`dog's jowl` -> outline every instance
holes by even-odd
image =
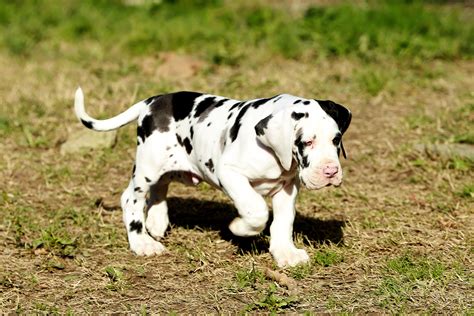
[[[83,91],[78,89],[75,96],[75,111],[77,116],[86,127],[98,131],[110,131],[137,119],[137,151],[130,181],[121,198],[121,204],[131,250],[139,255],[161,254],[165,249],[161,242],[169,223],[166,199],[169,182],[176,181],[194,185],[203,180],[226,193],[233,201],[240,215],[229,224],[230,231],[239,236],[251,236],[259,234],[266,226],[270,214],[263,196],[272,197],[273,219],[270,228],[270,251],[279,266],[292,266],[308,261],[307,251],[295,247],[292,236],[295,213],[295,200],[300,184],[311,190],[331,185],[338,186],[342,183],[342,171],[339,159],[340,151],[345,156],[341,138],[351,122],[351,112],[343,106],[328,100],[307,99],[285,94],[269,98],[241,101],[218,96],[186,91],[155,96],[139,102],[115,117],[104,120],[93,119],[85,112]]]

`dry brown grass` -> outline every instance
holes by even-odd
[[[465,132],[471,121],[458,122],[453,110],[473,103],[474,67],[472,61],[428,62],[415,66],[388,59],[369,66],[353,58],[291,61],[279,58],[268,60],[263,52],[238,66],[214,66],[198,61],[200,69],[195,76],[176,78],[163,77],[153,71],[154,76],[142,77],[143,72],[159,68],[159,57],[91,62],[86,66],[67,60],[21,59],[0,55],[0,75],[10,80],[1,82],[2,116],[8,118],[8,126],[2,133],[0,171],[2,220],[0,228],[0,308],[1,312],[80,313],[236,313],[248,310],[299,312],[400,313],[473,313],[473,198],[459,193],[471,184],[474,174],[471,162],[464,161],[466,168],[453,166],[453,161],[417,152],[412,146],[418,142],[447,141],[454,125]],[[89,110],[95,115],[110,116],[138,99],[169,89],[197,90],[240,98],[267,96],[283,92],[336,100],[353,110],[353,121],[345,139],[349,160],[343,162],[345,181],[341,188],[301,193],[297,202],[298,218],[294,226],[297,243],[306,247],[313,259],[312,265],[281,271],[296,280],[297,288],[291,291],[262,275],[266,268],[275,269],[268,251],[268,233],[253,239],[241,239],[231,236],[225,227],[236,214],[227,196],[204,185],[194,188],[174,184],[170,190],[171,227],[164,242],[170,252],[158,257],[137,257],[130,253],[117,204],[129,176],[134,154],[134,126],[119,131],[119,141],[114,149],[59,156],[59,145],[78,124],[72,113],[72,95],[78,83],[85,90]],[[384,73],[389,79],[374,97],[365,90],[359,74],[372,71]],[[392,268],[392,263],[407,263],[403,268]],[[432,120],[409,123],[421,116]]]

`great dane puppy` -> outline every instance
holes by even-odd
[[[233,200],[239,215],[228,227],[236,236],[255,236],[265,228],[270,213],[263,196],[272,197],[273,219],[270,228],[270,251],[278,266],[294,266],[309,260],[306,250],[296,248],[293,242],[293,224],[295,216],[295,200],[300,184],[311,190],[318,189],[331,185],[340,186],[342,179],[342,171],[338,157],[341,150],[345,158],[342,137],[351,122],[351,112],[343,106],[328,100],[307,99],[287,94],[283,94],[268,98],[240,101],[214,95],[185,91],[154,96],[137,103],[122,113],[110,119],[98,120],[91,117],[85,112],[83,91],[79,88],[75,95],[75,114],[85,126],[96,131],[111,131],[138,119],[136,157],[131,179],[128,186],[121,196],[121,204],[131,250],[138,255],[149,255],[160,254],[166,249],[159,240],[163,238],[169,223],[166,199],[169,182],[174,181],[195,185],[203,181],[223,191]]]

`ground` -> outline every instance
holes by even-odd
[[[274,1],[246,2],[201,1],[196,7],[185,1],[147,1],[133,8],[117,2],[64,2],[63,6],[50,2],[39,10],[35,1],[17,3],[1,2],[0,91],[2,102],[0,110],[0,209],[0,311],[22,313],[210,313],[281,312],[473,314],[474,171],[472,156],[419,149],[428,144],[462,144],[472,154],[474,113],[473,10],[467,3],[419,2],[358,2],[354,5],[327,1],[305,1],[298,7]],[[255,238],[235,238],[226,227],[236,214],[228,197],[204,184],[192,188],[173,183],[169,195],[171,225],[164,242],[169,252],[159,257],[137,257],[129,251],[118,200],[131,175],[135,146],[135,125],[119,130],[116,146],[60,155],[60,145],[81,128],[72,111],[74,91],[79,84],[84,89],[88,111],[101,118],[115,115],[137,101],[158,93],[191,89],[241,99],[273,96],[279,92],[335,101],[353,110],[353,121],[343,141],[349,158],[342,161],[344,180],[342,187],[300,192],[297,202],[296,243],[309,251],[311,263],[294,268],[277,269],[268,251],[268,231]],[[276,270],[283,278],[268,274]]]

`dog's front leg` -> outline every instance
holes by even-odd
[[[268,208],[265,201],[262,196],[257,193],[252,187],[247,178],[231,168],[224,167],[220,167],[217,172],[222,186],[225,191],[233,201],[240,216],[233,220],[229,226],[229,228],[233,234],[244,237],[257,235],[265,228],[268,217]]]
[[[298,190],[297,184],[293,182],[285,186],[273,196],[272,202],[273,208],[273,221],[270,227],[271,240],[270,241],[270,251],[276,262],[279,267],[292,266],[307,262],[309,259],[307,252],[303,249],[296,248],[293,242],[293,226],[295,215],[295,201]]]

